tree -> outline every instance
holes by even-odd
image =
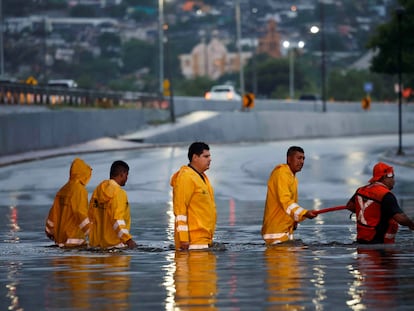
[[[391,74],[398,74],[398,65],[399,41],[401,38],[402,67],[401,71],[405,73],[414,73],[414,36],[412,36],[412,29],[414,29],[414,0],[399,0],[400,4],[404,7],[404,11],[401,17],[401,37],[399,31],[399,26],[398,15],[396,11],[392,15],[391,20],[387,23],[381,25],[377,28],[376,32],[369,41],[368,48],[372,49],[377,52],[372,61],[372,65],[371,69],[375,72]]]
[[[97,42],[99,47],[100,47],[102,54],[103,57],[113,57],[118,56],[121,45],[121,40],[118,34],[109,32],[103,32],[98,38]]]
[[[137,39],[133,39],[123,44],[121,53],[122,57],[123,65],[124,65],[123,70],[126,73],[130,73],[142,68],[147,67],[153,69],[154,65],[152,61],[151,62],[147,61],[153,59],[156,52],[155,46],[146,42]]]
[[[328,90],[329,96],[336,100],[343,101],[358,101],[365,96],[364,84],[368,82],[372,83],[373,87],[373,92],[369,95],[375,100],[394,100],[395,94],[393,87],[392,76],[373,73],[367,70],[350,70],[346,71],[342,70],[334,70],[329,74],[328,81],[329,81]]]

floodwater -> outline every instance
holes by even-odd
[[[383,152],[396,147],[396,136],[370,136],[372,137],[307,140],[249,144],[211,145],[212,160],[211,169],[207,172],[216,191],[218,217],[215,249],[208,251],[176,252],[172,249],[173,241],[173,222],[169,176],[186,162],[187,146],[85,154],[80,156],[94,168],[93,177],[87,188],[91,193],[100,180],[106,178],[112,161],[122,159],[130,165],[130,176],[126,186],[132,210],[132,234],[139,245],[138,249],[113,252],[99,252],[87,250],[62,250],[52,246],[44,234],[44,221],[56,191],[66,182],[73,155],[29,162],[0,168],[0,310],[251,310],[411,310],[414,303],[414,245],[412,233],[406,227],[400,228],[395,245],[359,246],[354,243],[355,235],[354,220],[346,210],[322,214],[315,219],[302,222],[297,229],[294,242],[274,247],[265,247],[260,235],[267,178],[274,165],[284,161],[287,147],[294,144],[304,147],[306,156],[305,167],[298,175],[300,204],[310,210],[344,204],[356,188],[369,180],[372,166]],[[413,168],[395,165],[396,185],[394,190],[403,208],[410,217],[414,216]],[[405,143],[414,146],[414,134],[404,138]]]

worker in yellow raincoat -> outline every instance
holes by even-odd
[[[69,180],[57,193],[47,218],[45,228],[45,232],[48,238],[52,240],[60,247],[69,247],[86,246],[87,243],[86,238],[89,232],[90,224],[88,216],[88,194],[86,187],[92,175],[92,168],[80,158],[75,158],[71,164]]]
[[[181,167],[172,177],[170,183],[173,188],[173,207],[175,218],[175,249],[180,250],[204,249],[211,246],[213,242],[213,238],[216,224],[216,208],[213,189],[205,172],[209,168],[211,160],[211,156],[208,145],[203,142],[195,142],[190,145],[188,153],[189,164]]]
[[[131,223],[130,210],[126,191],[121,188],[125,185],[128,178],[129,170],[128,164],[123,161],[116,161],[111,165],[110,174],[110,179],[102,181],[95,189],[92,195],[89,206],[89,216],[91,223],[91,227],[89,241],[91,247],[104,249],[113,248],[132,248],[137,247],[129,231]]]
[[[296,173],[300,171],[303,167],[305,158],[304,151],[301,147],[295,146],[291,146],[287,152],[287,163],[277,165],[273,170],[269,178],[268,183],[267,193],[261,234],[267,245],[276,244],[293,239],[293,231],[297,228],[297,223],[302,221],[307,218],[313,218],[317,216],[313,211],[309,211],[305,209],[298,204],[298,197]]]

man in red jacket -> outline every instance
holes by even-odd
[[[396,198],[391,191],[395,184],[393,167],[379,161],[373,168],[373,177],[369,180],[369,184],[362,187],[358,188],[356,192],[348,202],[347,207],[350,211],[355,212],[357,217],[357,242],[364,244],[378,244],[385,243],[387,244],[395,242],[395,236],[398,230],[398,224],[409,227],[412,230],[414,230],[414,223],[400,208]]]

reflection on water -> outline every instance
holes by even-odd
[[[177,251],[175,254],[175,259],[176,269],[174,274],[175,296],[175,305],[178,310],[192,310],[196,311],[201,310],[218,310],[215,306],[217,293],[216,255],[210,251],[199,251],[183,252]]]
[[[8,310],[13,310],[20,311],[24,310],[20,307],[19,302],[18,290],[19,280],[19,276],[18,278],[20,267],[21,269],[21,263],[19,262],[10,262],[7,267],[8,271],[7,280],[8,278],[7,286],[6,284],[7,292],[6,297],[8,298],[9,302]]]
[[[8,310],[23,310],[19,304],[18,288],[19,282],[19,271],[22,265],[21,262],[12,260],[7,263],[7,282],[6,287],[7,291],[6,296],[9,302]],[[7,218],[8,222],[7,226],[9,229],[5,237],[4,242],[9,243],[19,243],[19,238],[18,233],[20,229],[18,222],[18,211],[16,206],[13,205],[9,207],[9,213]]]
[[[18,233],[20,229],[18,222],[18,211],[17,207],[12,205],[9,209],[9,216],[8,214],[9,223],[8,225],[10,229],[6,238],[5,242],[14,243],[18,243],[19,239]]]
[[[52,260],[54,268],[53,277],[48,283],[45,293],[45,305],[49,308],[54,310],[62,307],[72,310],[129,310],[128,297],[130,293],[130,286],[131,282],[129,274],[130,270],[130,256],[119,254],[97,255],[90,254],[86,255],[78,255],[61,257],[57,257]]]
[[[267,247],[264,253],[267,271],[267,282],[268,297],[267,299],[269,303],[268,310],[274,310],[275,306],[283,306],[283,310],[305,310],[305,306],[301,306],[301,301],[303,301],[304,297],[302,290],[303,285],[302,282],[304,270],[300,266],[298,261],[297,254],[301,249],[297,247],[291,247],[283,245]]]
[[[396,272],[398,268],[398,254],[393,248],[388,249],[372,247],[367,246],[357,248],[357,263],[355,269],[350,272],[354,275],[355,279],[350,289],[350,294],[352,298],[348,303],[352,308],[352,310],[378,310],[387,309],[392,310],[398,303],[398,290],[399,284]]]

